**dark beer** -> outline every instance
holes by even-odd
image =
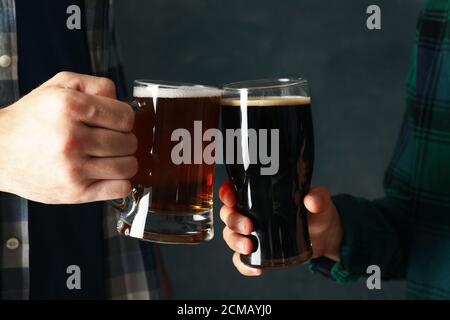
[[[138,87],[134,91],[134,99],[140,104],[135,117],[135,123],[133,131],[138,140],[138,148],[136,155],[138,162],[138,171],[131,181],[136,190],[143,190],[149,194],[147,222],[143,238],[149,240],[174,243],[198,243],[209,239],[212,235],[212,212],[214,164],[207,164],[202,161],[200,164],[191,163],[175,164],[171,156],[172,150],[180,141],[172,141],[172,133],[178,129],[186,129],[190,134],[192,148],[194,144],[194,121],[201,121],[202,130],[201,135],[210,128],[217,128],[220,108],[220,90],[192,88],[167,88],[158,90],[156,98],[146,87],[142,88]],[[118,231],[125,234],[130,230],[131,222],[124,218]],[[208,142],[200,141],[202,151]],[[201,218],[206,222],[201,226]],[[191,150],[192,158],[195,150]]]
[[[313,169],[314,151],[314,145],[310,98],[299,96],[289,96],[285,97],[249,97],[245,107],[247,129],[279,129],[279,167],[278,172],[272,175],[261,175],[261,168],[265,167],[259,162],[251,164],[246,168],[235,159],[234,164],[227,163],[227,171],[238,197],[238,210],[252,220],[254,227],[254,231],[251,236],[254,244],[254,252],[248,255],[241,255],[241,260],[248,265],[256,267],[279,267],[306,261],[311,257],[312,253],[307,226],[307,211],[303,204],[303,200],[309,189]],[[243,113],[240,98],[222,99],[222,129],[242,129]],[[241,151],[242,144],[235,143],[234,157]],[[272,153],[278,149],[271,145],[271,140],[267,138],[268,148]]]

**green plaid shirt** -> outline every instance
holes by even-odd
[[[418,25],[416,41],[407,89],[407,108],[395,151],[384,180],[385,197],[374,201],[343,195],[334,197],[344,228],[344,237],[341,249],[341,263],[336,263],[331,271],[331,276],[339,282],[345,283],[366,275],[368,265],[379,265],[383,279],[405,279],[407,283],[407,297],[414,299],[450,299],[450,0],[429,0],[422,11]]]
[[[115,229],[118,214],[110,207],[105,205],[104,212],[105,258],[107,296],[112,299],[156,299],[164,297],[162,290],[165,286],[157,245],[119,236]],[[0,251],[0,299],[27,299],[29,295],[29,266],[28,217],[27,200],[14,195],[0,193],[0,240],[2,244]],[[112,3],[108,0],[85,0],[85,6],[86,28],[92,68],[95,75],[106,76],[113,79],[120,89],[122,82],[120,69],[116,53],[112,20]],[[0,0],[0,106],[7,106],[19,98],[17,65],[18,61],[17,48],[15,4],[13,0]],[[5,64],[5,57],[11,62]]]

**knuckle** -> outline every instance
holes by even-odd
[[[73,77],[74,75],[74,73],[67,71],[60,71],[62,72],[58,72],[54,77],[55,80],[63,82]]]
[[[66,165],[66,173],[69,180],[69,181],[76,182],[80,180],[82,173],[82,168],[78,165],[72,162],[70,162],[70,163]]]
[[[93,121],[101,116],[100,113],[100,109],[98,108],[94,105],[86,105],[88,106],[84,106],[83,111],[82,111],[84,115],[83,118],[85,118],[87,122],[92,121]]]
[[[252,232],[254,228],[253,223],[251,219],[245,216],[243,216],[242,219],[243,224],[246,230],[244,230],[248,233],[250,233]]]
[[[226,224],[231,230],[236,229],[237,224],[238,220],[238,219],[237,215],[233,213],[232,209],[227,208],[228,213],[226,217]]]
[[[227,225],[228,219],[227,220],[228,216],[228,208],[226,206],[222,206],[220,210],[220,214],[219,215],[222,221]]]
[[[323,224],[319,224],[315,223],[316,224],[309,224],[309,225],[308,229],[311,237],[318,238],[324,236],[327,230],[327,226]]]
[[[237,220],[236,214],[229,213],[227,217],[227,226],[232,230],[236,228]],[[229,208],[228,210],[230,210]]]
[[[103,78],[99,78],[98,83],[98,94],[102,94],[100,93],[107,94],[108,96],[115,97],[116,95],[116,86],[114,82],[110,79],[106,78],[101,77]]]
[[[135,134],[130,134],[129,142],[130,150],[132,154],[136,153],[138,149],[138,140]]]
[[[132,130],[134,126],[135,116],[134,112],[131,108],[127,107],[128,108],[125,108],[123,113],[122,116],[122,123],[123,129],[127,131],[131,131]]]
[[[129,156],[125,164],[126,166],[127,174],[126,178],[131,178],[135,176],[137,174],[138,170],[138,162],[136,157],[132,156],[130,158]]]
[[[61,154],[65,156],[73,154],[73,153],[79,149],[80,143],[77,137],[72,133],[67,133],[67,134],[61,137],[59,150]]]
[[[223,228],[222,232],[222,236],[223,238],[226,242],[228,245],[229,233],[230,232],[228,228],[229,227],[224,227],[226,228]]]
[[[222,231],[222,236],[225,241],[226,239],[227,232],[226,229],[228,227],[224,227]]]
[[[139,167],[138,161],[136,157],[132,156],[134,157],[131,157],[131,162],[130,167],[131,173],[131,177],[135,176],[137,174]]]
[[[118,193],[117,197],[125,197],[131,193],[132,189],[131,183],[128,181],[123,181],[123,182],[119,184]]]
[[[58,107],[61,112],[66,116],[70,116],[80,111],[80,106],[76,101],[73,95],[70,91],[71,90],[63,89],[59,89],[54,95],[55,103]]]
[[[253,249],[253,245],[252,240],[248,238],[243,238],[244,246],[242,250],[244,254],[249,254],[251,253]]]
[[[73,163],[68,161],[63,167],[62,172],[62,179],[66,187],[66,191],[64,192],[65,196],[73,200],[78,199],[81,197],[84,189],[83,186],[82,171],[81,167]]]

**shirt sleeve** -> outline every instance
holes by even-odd
[[[339,283],[351,282],[366,274],[368,266],[373,265],[380,267],[382,278],[387,280],[400,279],[404,278],[407,255],[407,245],[406,211],[403,203],[395,199],[387,197],[373,201],[346,195],[338,195],[333,200],[339,212],[344,232],[343,240],[340,251],[341,261],[332,267],[331,276]]]
[[[410,189],[410,183],[414,157],[414,150],[412,118],[410,109],[408,105],[392,160],[386,172],[384,180],[384,197],[373,201],[344,194],[333,197],[333,201],[338,211],[344,232],[340,252],[341,261],[331,263],[323,259],[313,259],[309,266],[311,270],[323,274],[339,283],[346,283],[355,281],[361,277],[367,276],[367,266],[376,265],[380,267],[382,278],[386,280],[400,279],[404,278],[408,256],[408,229],[412,201]]]

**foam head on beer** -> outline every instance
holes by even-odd
[[[216,88],[201,86],[182,86],[171,88],[154,85],[148,85],[144,86],[135,87],[133,91],[133,96],[136,98],[168,98],[172,99],[181,98],[193,98],[216,97],[220,97],[222,93],[222,90]]]
[[[266,106],[270,107],[285,106],[300,106],[304,105],[309,107],[311,105],[311,101],[310,97],[300,96],[287,96],[283,97],[269,96],[264,97],[249,97],[247,101],[247,106],[258,107],[262,107]],[[243,102],[238,98],[228,98],[222,99],[221,106],[237,106],[242,107]]]

